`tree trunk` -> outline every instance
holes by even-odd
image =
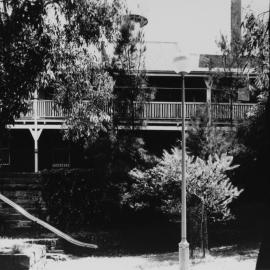
[[[205,211],[204,220],[204,243],[205,251],[207,254],[209,250],[209,246],[208,231],[208,224],[207,211]]]
[[[202,256],[204,259],[205,255],[205,247],[204,243],[205,245],[204,240],[204,217],[205,213],[204,215],[205,210],[204,203],[202,203],[201,213],[201,217],[200,232],[201,249],[203,255]]]
[[[188,226],[189,230],[189,234],[190,250],[190,254],[191,258],[194,258],[194,247],[195,249],[194,240],[194,226],[193,228],[194,224],[193,223],[194,221],[192,217],[192,209],[190,209],[188,213],[188,222],[189,222]]]

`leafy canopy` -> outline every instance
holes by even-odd
[[[75,87],[80,85],[83,77],[90,83],[86,70],[91,66],[98,75],[97,81],[104,76],[109,82],[109,88],[111,82],[101,67],[96,65],[97,61],[93,60],[94,55],[93,51],[86,54],[84,46],[94,46],[97,50],[101,49],[101,39],[111,41],[115,40],[120,22],[122,6],[120,0],[105,1],[91,0],[68,1],[58,0],[24,0],[20,1],[14,0],[3,0],[0,4],[0,74],[0,115],[1,125],[14,122],[14,118],[19,117],[20,113],[25,113],[28,108],[28,101],[32,96],[35,90],[46,89],[58,79],[58,89],[69,89],[80,74],[80,78]],[[87,56],[83,63],[79,64],[83,57],[83,53]],[[91,89],[95,87],[99,82],[94,82]],[[86,69],[81,65],[86,63]],[[75,60],[77,65],[73,66]]]
[[[257,93],[257,97],[258,101],[256,106],[248,113],[248,119],[241,128],[238,135],[241,136],[243,142],[253,153],[256,160],[260,156],[264,156],[262,160],[266,161],[268,156],[269,146],[270,148],[269,139],[270,102],[269,95],[269,73],[270,69],[269,54],[269,11],[256,16],[253,13],[248,15],[243,23],[245,45],[245,52],[248,57],[248,62],[253,68],[256,75],[252,90]]]
[[[169,214],[177,214],[180,212],[181,198],[181,161],[182,157],[181,152],[178,148],[173,148],[170,153],[165,150],[161,159],[156,166],[146,170],[141,170],[136,168],[131,171],[130,174],[134,181],[131,187],[124,192],[123,199],[123,203],[135,209],[150,208]],[[219,157],[217,155],[209,157],[206,161],[198,157],[186,156],[187,182],[188,206],[195,200],[203,203],[208,214],[213,218],[225,220],[232,217],[228,205],[239,196],[242,191],[233,186],[226,172],[233,169],[238,166],[232,166],[233,157],[224,154]]]

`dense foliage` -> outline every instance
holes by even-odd
[[[238,190],[238,188],[233,186],[227,174],[228,170],[233,170],[236,166],[232,166],[233,157],[224,154],[220,156],[214,155],[210,155],[206,161],[198,157],[186,156],[187,177],[187,194],[188,216],[189,221],[191,249],[200,244],[204,253],[208,246],[208,232],[207,227],[209,218],[213,221],[225,221],[232,218],[229,206],[231,202],[241,194],[242,190]],[[130,174],[134,182],[125,188],[122,198],[122,204],[127,205],[133,209],[138,211],[147,209],[153,212],[159,212],[164,214],[171,219],[179,220],[181,209],[181,163],[182,155],[179,149],[173,148],[171,152],[164,151],[162,158],[154,167],[144,170],[136,168],[131,171]]]
[[[28,101],[34,97],[34,91],[40,92],[41,98],[53,98],[57,105],[57,110],[62,110],[67,116],[64,124],[63,133],[65,139],[82,142],[87,147],[97,140],[99,136],[109,132],[111,137],[120,137],[114,132],[123,121],[134,129],[136,116],[141,111],[141,103],[149,97],[148,89],[146,85],[143,56],[145,49],[143,32],[128,18],[128,12],[120,0],[108,1],[33,1],[27,0],[19,1],[5,1],[0,3],[1,15],[1,34],[0,39],[1,45],[0,70],[1,82],[0,101],[0,114],[2,127],[8,123],[12,123],[15,118],[29,109]],[[124,89],[114,89],[116,79]],[[118,110],[112,111],[111,102],[116,103]],[[115,118],[111,119],[114,112]]]
[[[128,222],[122,214],[121,196],[123,185],[129,183],[131,180],[128,174],[130,170],[136,166],[142,169],[152,166],[155,162],[155,158],[150,155],[145,149],[143,140],[132,136],[127,136],[123,135],[118,139],[110,139],[107,133],[97,139],[94,144],[89,145],[85,151],[85,156],[87,157],[90,169],[70,169],[48,170],[42,171],[41,176],[42,176],[43,198],[46,204],[48,217],[50,222],[63,228],[72,229],[101,227],[112,226],[124,222]]]
[[[256,16],[253,14],[248,14],[245,19],[242,25],[243,25],[244,34],[243,38],[245,46],[245,53],[247,56],[248,64],[254,69],[256,76],[255,86],[261,91],[269,91],[269,70],[270,66],[269,59],[269,11]]]
[[[258,171],[260,175],[259,179],[265,187],[268,181],[267,176],[269,145],[269,115],[270,109],[269,102],[269,12],[264,12],[256,16],[253,14],[247,14],[242,24],[242,38],[237,40],[233,40],[229,43],[223,36],[219,43],[222,54],[222,66],[215,76],[221,80],[214,80],[214,87],[228,88],[230,94],[229,99],[231,102],[237,99],[237,90],[242,87],[250,97],[250,101],[258,103],[247,113],[246,121],[238,126],[235,140],[232,140],[233,151],[232,153],[241,165],[236,174],[235,180],[237,184],[245,188],[245,193],[246,199],[251,198],[258,200],[268,197],[265,193],[267,189],[261,187],[261,185],[254,185],[254,178],[258,179]],[[222,84],[228,75],[234,79],[228,80],[229,84]],[[222,147],[227,144],[226,138]]]
[[[269,61],[269,16],[268,20],[262,16],[256,17],[252,14],[248,16],[243,24],[245,32],[244,38],[247,44],[246,51],[250,65],[252,64],[256,73],[256,77],[254,85],[254,91],[257,91],[258,95],[258,104],[248,115],[248,120],[240,131],[244,142],[247,146],[257,157],[269,149],[269,112],[270,108],[269,103],[269,74],[270,70]]]
[[[248,112],[246,121],[238,128],[237,136],[239,141],[245,148],[243,155],[237,158],[241,165],[235,178],[241,186],[245,187],[245,197],[248,202],[252,197],[257,203],[269,199],[268,191],[269,171],[268,173],[269,159],[269,147],[270,149],[269,138],[270,134],[269,129],[270,114],[269,85],[269,13],[265,12],[257,16],[249,13],[242,24],[243,30],[243,46],[242,50],[246,60],[246,65],[250,67],[249,91],[257,97],[257,104],[252,110]],[[261,185],[254,185],[254,179],[259,179]]]
[[[120,125],[135,128],[137,115],[140,113],[141,103],[149,97],[148,88],[145,88],[146,82],[144,68],[144,55],[145,49],[143,31],[125,14],[118,23],[117,33],[114,38],[105,40],[104,36],[98,42],[95,47],[86,42],[80,40],[79,44],[73,40],[67,42],[66,36],[61,40],[56,34],[54,53],[55,75],[49,87],[54,89],[54,98],[58,104],[68,112],[68,117],[65,123],[64,138],[76,141],[83,141],[86,146],[94,142],[102,134],[110,132],[111,136],[117,136],[116,132]]]
[[[155,167],[145,170],[133,169],[130,174],[134,181],[130,189],[125,192],[123,198],[123,204],[129,204],[132,208],[140,209],[145,207],[156,208],[165,213],[179,214],[180,210],[181,190],[181,151],[174,147],[171,152],[164,151],[162,158]],[[189,156],[186,157],[187,169],[187,189],[189,202],[195,198],[205,205],[206,210],[211,217],[215,219],[229,219],[231,216],[228,206],[232,201],[239,196],[241,192],[231,184],[226,172],[233,169],[238,166],[231,166],[233,158],[224,154],[219,157],[217,155],[209,157],[207,161]]]
[[[41,176],[42,180],[42,195],[47,211],[47,220],[53,224],[69,230],[76,229],[76,230],[86,228],[90,226],[92,228],[96,226],[105,226],[115,220],[119,215],[119,192],[116,186],[111,185],[107,182],[103,182],[93,170],[85,170],[73,169],[69,170],[59,169],[60,170],[43,171]]]
[[[109,102],[112,98],[114,83],[113,78],[106,72],[102,63],[97,59],[98,51],[90,47],[85,43],[79,45],[73,42],[67,42],[66,38],[55,35],[53,53],[54,57],[51,63],[54,77],[49,80],[48,88],[53,89],[53,97],[56,102],[67,114],[64,125],[64,138],[76,141],[83,139],[86,143],[95,141],[101,131],[107,132],[109,126],[111,121],[110,114],[107,108]]]
[[[101,40],[113,41],[117,35],[120,21],[122,6],[118,0],[108,1],[57,1],[25,0],[21,1],[11,0],[5,0],[0,2],[0,44],[1,48],[0,55],[0,100],[1,124],[11,123],[21,112],[25,113],[28,108],[28,100],[32,97],[35,90],[45,89],[46,91],[51,90],[51,84],[55,85],[57,79],[57,87],[62,95],[65,90],[70,93],[71,85],[76,92],[81,87],[86,85],[91,94],[100,89],[100,79],[104,77],[108,84],[107,88],[112,88],[112,84],[102,66],[98,65],[99,61],[94,57],[95,53],[85,51],[85,47],[94,47],[97,51],[101,51]],[[92,110],[93,121],[87,131],[91,133],[100,112]],[[78,104],[77,115],[81,105],[76,102],[74,106]],[[92,103],[99,103],[95,99],[95,94]],[[89,76],[86,71],[93,70]],[[102,122],[104,118],[103,113],[100,117]],[[92,83],[93,74],[96,79]],[[84,56],[84,62],[80,63]],[[85,84],[81,84],[85,78]],[[86,127],[80,127],[83,131]]]
[[[12,122],[13,118],[18,116],[21,112],[26,112],[27,108],[27,104],[26,100],[29,99],[30,95],[35,89],[37,76],[46,66],[45,60],[49,52],[50,46],[50,40],[47,34],[43,31],[43,27],[42,23],[43,19],[44,11],[43,1],[35,1],[37,2],[27,1],[22,2],[14,1],[2,1],[0,5],[1,16],[0,17],[0,79],[0,100],[1,124],[2,126],[8,122]]]
[[[106,135],[99,137],[97,141],[93,144],[88,147],[85,151],[85,156],[88,158],[89,166],[95,170],[104,181],[115,183],[126,183],[130,182],[129,171],[135,167],[140,167],[138,168],[144,169],[154,165],[157,159],[153,156],[146,150],[144,142],[142,138],[139,138],[128,132],[126,133],[118,133],[117,136],[113,135],[112,138],[106,134]]]
[[[244,23],[245,34],[244,37],[248,45],[246,50],[249,57],[249,61],[252,61],[256,74],[255,86],[259,93],[259,103],[256,108],[251,114],[241,134],[244,142],[252,154],[249,162],[251,165],[247,171],[249,175],[252,174],[259,178],[260,184],[255,186],[254,188],[253,179],[251,181],[250,187],[252,195],[257,197],[257,199],[267,202],[266,207],[266,212],[264,212],[265,230],[257,262],[256,269],[270,268],[270,262],[268,254],[269,245],[269,208],[270,204],[269,195],[269,155],[270,145],[269,141],[270,133],[269,125],[270,121],[270,108],[269,85],[270,66],[269,62],[270,22],[269,10],[261,14],[256,17],[252,14],[247,17]]]

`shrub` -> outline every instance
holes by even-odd
[[[159,208],[161,211],[173,213],[175,210],[178,214],[180,209],[181,191],[181,149],[173,148],[171,153],[164,151],[163,156],[159,163],[153,168],[142,171],[135,168],[129,173],[134,180],[130,189],[125,192],[122,203],[127,203],[132,207],[138,209],[148,207]],[[207,161],[190,156],[186,156],[187,170],[187,185],[188,199],[197,198],[199,201],[204,203],[212,217],[224,220],[231,218],[231,214],[228,205],[232,200],[238,197],[241,192],[229,182],[231,181],[225,172],[233,169],[238,166],[231,166],[233,158],[224,154],[219,157],[216,154],[214,157],[210,156]]]
[[[229,206],[230,203],[239,196],[242,191],[232,185],[226,172],[233,169],[238,166],[231,166],[233,158],[223,153],[220,157],[216,155],[214,157],[210,156],[206,161],[198,157],[186,156],[187,184],[187,197],[189,217],[192,218],[191,223],[195,224],[200,222],[201,238],[203,238],[203,234],[207,234],[207,218],[217,221],[224,221],[232,218]],[[182,160],[181,149],[173,148],[171,153],[164,151],[163,156],[157,165],[152,168],[143,171],[135,168],[130,173],[135,182],[128,188],[127,188],[123,195],[122,202],[137,210],[146,208],[151,209],[155,209],[172,216],[179,216],[181,209],[181,158]]]
[[[64,169],[58,169],[56,170],[46,170],[41,173],[42,185],[43,189],[42,194],[47,210],[47,220],[53,224],[66,229],[81,228],[86,227],[104,226],[112,221],[112,219],[117,217],[119,212],[119,192],[117,186],[100,180],[95,174],[93,170],[72,169],[68,170]]]

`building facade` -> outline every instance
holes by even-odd
[[[37,171],[47,168],[79,167],[84,165],[85,161],[80,146],[62,140],[62,132],[65,115],[63,110],[55,105],[53,100],[42,98],[41,93],[31,100],[28,113],[16,120],[14,125],[7,126],[8,134],[0,143],[0,169],[6,171]],[[174,72],[173,59],[178,53],[178,44],[173,42],[148,42],[145,58],[145,64],[148,86],[154,88],[156,93],[154,100],[144,103],[139,117],[141,125],[137,132],[149,142],[155,140],[162,141],[161,148],[174,142],[180,134],[181,126],[181,93],[182,77]],[[224,126],[242,121],[247,113],[253,106],[252,99],[246,96],[247,91],[243,88],[234,100],[220,99],[220,91],[212,88],[209,82],[209,68],[203,64],[205,57],[219,58],[218,56],[200,55],[198,67],[185,76],[186,94],[186,103],[185,108],[187,121],[191,119],[202,106],[210,107],[211,119],[217,124]],[[241,8],[241,0],[232,0],[231,22],[232,26],[231,32],[234,38],[240,36]],[[136,24],[141,27],[147,24],[147,19],[135,12],[130,16]],[[152,144],[150,148],[156,147]]]

